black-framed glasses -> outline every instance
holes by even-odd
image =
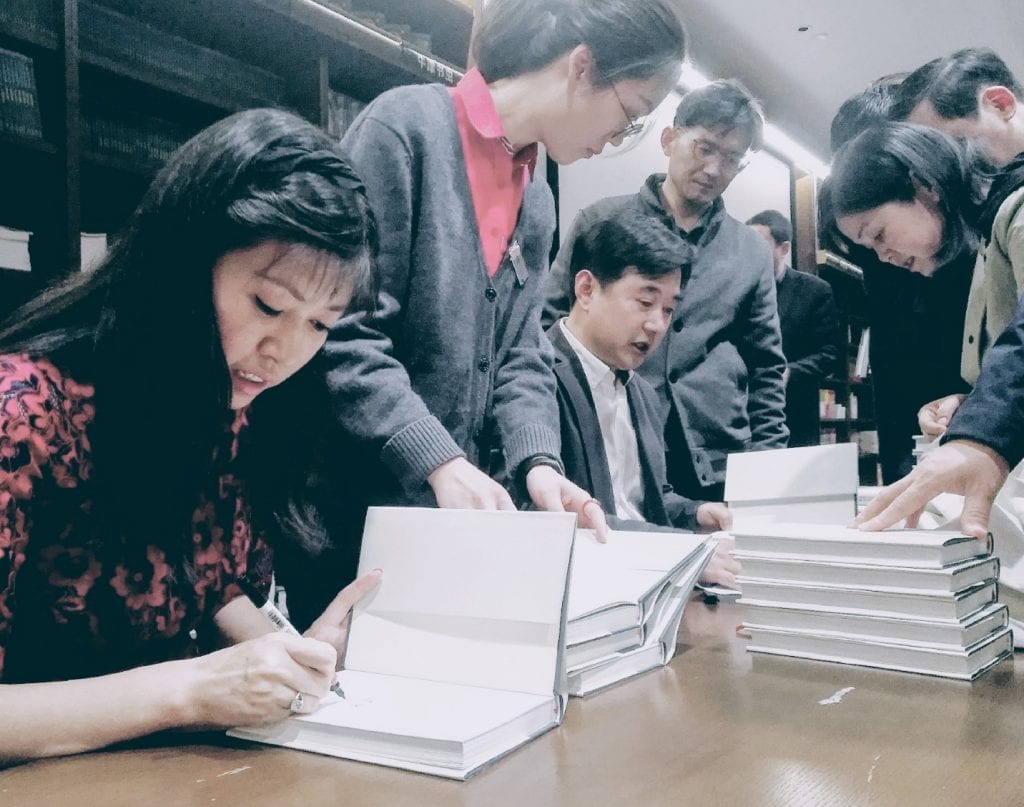
[[[722,169],[732,172],[739,172],[748,165],[752,156],[751,152],[736,153],[726,151],[716,144],[702,138],[695,138],[691,143],[692,155],[702,162],[708,162],[717,156]]]
[[[613,83],[611,88],[627,122],[627,126],[612,136],[611,140],[622,140],[636,135],[643,131],[644,125],[644,121],[629,114],[618,93]]]

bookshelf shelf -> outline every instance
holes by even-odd
[[[0,225],[31,232],[51,240],[30,272],[0,272],[0,316],[22,302],[28,292],[79,267],[78,232],[108,232],[119,227],[140,199],[148,181],[174,146],[229,113],[257,106],[282,106],[326,127],[331,89],[363,102],[396,85],[420,82],[456,82],[464,70],[473,18],[472,9],[454,0],[177,0],[141,3],[136,0],[0,0],[0,48],[11,52],[16,63],[30,61],[33,85],[15,87],[28,98],[5,127],[4,108],[0,108],[0,173],[5,179],[5,193],[0,195]],[[41,129],[41,138],[8,133]]]
[[[0,133],[0,157],[13,155],[19,150],[25,150],[45,155],[55,155],[59,152],[56,146],[46,141],[37,138],[23,137],[10,133]]]
[[[862,275],[856,267],[844,261],[840,267],[828,262],[819,264],[819,276],[831,283],[840,315],[840,327],[844,337],[847,378],[831,377],[822,382],[823,397],[828,396],[829,404],[838,410],[836,414],[823,415],[820,419],[822,442],[857,442],[859,446],[859,471],[862,484],[878,484],[878,457],[873,385],[870,374],[863,378],[854,374],[861,351],[861,344],[866,329],[864,288]]]

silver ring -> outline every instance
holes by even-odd
[[[301,691],[297,691],[289,707],[290,712],[294,714],[299,714],[302,710],[304,702],[304,696]]]

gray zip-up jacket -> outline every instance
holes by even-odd
[[[328,340],[329,379],[337,418],[348,435],[370,443],[404,490],[403,501],[429,501],[426,477],[441,464],[462,454],[486,472],[491,464],[493,448],[501,447],[505,469],[513,475],[525,460],[538,455],[559,456],[558,419],[552,349],[541,327],[540,312],[555,219],[552,195],[539,170],[527,187],[512,242],[521,248],[525,271],[515,272],[508,255],[493,278],[487,275],[453,104],[447,89],[440,85],[397,87],[374,100],[353,124],[342,141],[365,184],[380,227],[379,303],[376,313],[345,316]]]

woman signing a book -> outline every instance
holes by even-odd
[[[327,331],[352,303],[372,299],[376,230],[361,182],[337,147],[321,131],[288,113],[257,109],[224,119],[187,142],[163,168],[101,266],[45,292],[0,327],[0,715],[0,761],[82,752],[163,729],[249,725],[274,721],[326,694],[345,642],[349,609],[378,579],[376,572],[340,592],[303,638],[276,632],[244,596],[239,582],[269,592],[274,552],[313,555],[325,540],[311,497],[321,431],[329,415],[321,354]]]

